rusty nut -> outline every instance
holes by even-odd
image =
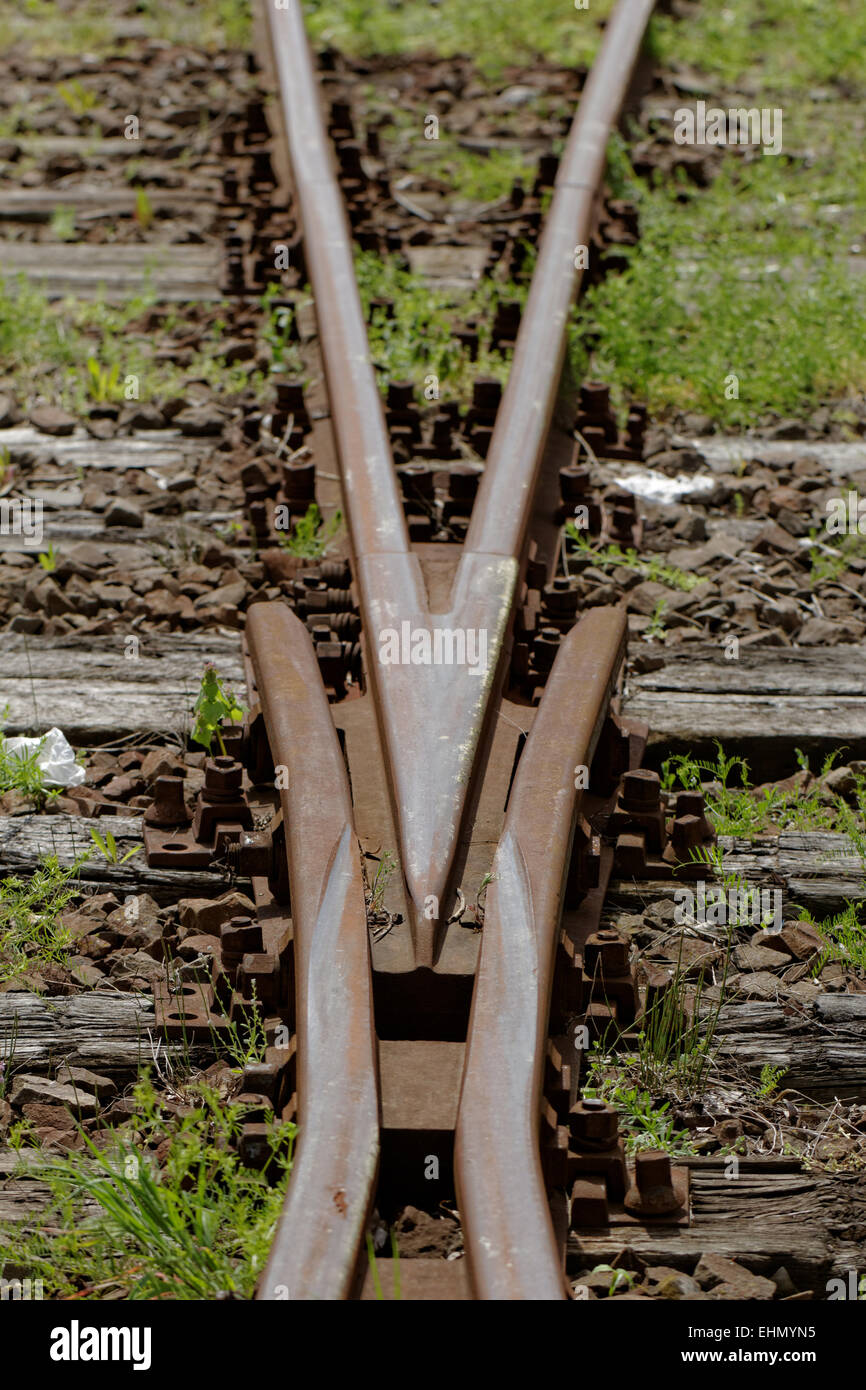
[[[618,1115],[615,1107],[595,1098],[585,1098],[574,1105],[569,1112],[569,1129],[577,1146],[590,1145],[596,1148],[614,1148],[618,1139]]]

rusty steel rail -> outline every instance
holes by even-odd
[[[575,244],[588,241],[609,129],[623,101],[654,0],[621,0],[607,31],[571,133],[546,223],[529,301],[518,336],[515,358],[447,611],[432,615],[418,559],[411,552],[353,269],[350,232],[332,167],[299,0],[287,0],[287,8],[267,7],[290,156],[319,328],[360,600],[369,679],[374,694],[399,838],[418,967],[435,964],[452,895],[455,853],[478,771],[492,704],[499,689],[531,506],[565,350],[568,309],[579,279],[574,256]],[[455,666],[381,664],[378,647],[381,634],[402,631],[406,622],[410,632],[485,634],[488,661],[483,676]],[[427,906],[433,898],[440,906],[439,916],[431,919]]]
[[[652,0],[621,0],[610,20],[559,170],[512,368],[446,611],[432,611],[418,557],[410,543],[354,274],[351,235],[332,164],[299,0],[287,0],[284,8],[267,3],[268,26],[317,319],[360,606],[367,675],[380,736],[408,903],[416,972],[429,975],[439,956],[454,892],[457,851],[485,766],[501,689],[532,510],[565,352],[568,310],[579,281],[574,248],[589,243],[609,130],[623,102],[653,5]],[[289,612],[264,603],[249,610],[248,640],[273,758],[289,768],[289,787],[280,793],[286,824],[295,936],[300,1144],[286,1205],[263,1282],[262,1297],[347,1297],[375,1182],[379,1137],[374,1034],[363,881],[344,767],[309,641]],[[541,1056],[564,879],[577,808],[571,772],[576,762],[588,762],[623,652],[623,615],[593,613],[565,640],[520,764],[491,884],[458,1119],[457,1172],[474,1295],[480,1298],[560,1298],[564,1293],[539,1164],[539,1118]],[[487,666],[386,664],[379,659],[382,635],[407,628],[453,642],[456,633],[485,635]]]
[[[476,978],[456,1134],[455,1177],[472,1282],[477,1298],[505,1300],[557,1299],[566,1297],[560,1257],[552,1226],[538,1146],[545,1038],[565,883],[582,792],[575,789],[575,767],[590,765],[625,653],[626,619],[622,607],[590,610],[563,640],[517,771],[487,899],[480,961]]]
[[[246,637],[274,764],[286,768],[288,785],[279,791],[286,832],[292,912],[298,1045],[297,1072],[299,1139],[288,1195],[259,1290],[261,1299],[343,1299],[349,1295],[375,1183],[379,1150],[378,1095],[364,887],[346,770],[309,634],[299,619],[282,603],[262,603],[251,607],[246,623]]]

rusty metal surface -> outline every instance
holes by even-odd
[[[619,110],[653,0],[622,0],[611,22],[573,127],[546,225],[537,268],[493,442],[446,613],[432,615],[418,561],[412,556],[353,270],[350,232],[334,175],[299,0],[288,0],[287,9],[267,7],[296,191],[305,231],[305,250],[314,295],[363,616],[368,673],[376,702],[399,838],[417,966],[434,965],[452,898],[455,852],[477,775],[491,706],[502,682],[504,649],[535,486],[563,358],[568,310],[579,279],[574,267],[574,244],[589,237],[595,190],[601,176],[609,127]],[[466,665],[386,664],[379,660],[387,633],[402,633],[405,623],[410,634],[465,633],[484,634],[488,659],[483,677]]]
[[[303,225],[305,257],[313,291],[332,419],[336,440],[354,555],[408,552],[409,540],[385,420],[372,362],[354,270],[351,231],[332,165],[332,152],[320,113],[320,97],[299,0],[288,0],[285,9],[266,4],[283,108],[295,194]]]
[[[416,968],[436,963],[453,894],[457,851],[483,767],[501,688],[533,500],[564,355],[568,310],[579,280],[573,249],[588,242],[609,129],[622,103],[653,0],[622,0],[610,21],[563,158],[509,380],[450,596],[431,605],[417,555],[412,553],[353,270],[351,235],[333,171],[299,0],[284,7],[266,6],[318,324],[363,624],[367,674],[376,709],[407,892]],[[622,645],[624,625],[621,614],[592,612],[562,644],[515,786],[489,897],[458,1127],[460,1200],[477,1297],[560,1298],[564,1292],[539,1160],[538,1123],[542,1051],[556,935],[575,813],[574,764],[588,760]],[[308,1029],[299,1049],[301,1147],[262,1293],[300,1281],[301,1297],[346,1297],[349,1249],[358,1240],[376,1165],[375,1080],[361,881],[347,790],[333,736],[317,762],[298,729],[324,701],[314,659],[284,617],[263,603],[250,610],[248,626],[274,759],[295,767],[284,802],[297,941],[298,1015]],[[414,661],[406,652],[471,634],[486,646],[484,662]],[[382,661],[388,633],[400,644],[398,660]],[[340,784],[338,799],[318,804],[319,788]],[[357,1100],[348,1101],[347,1072],[355,1076]],[[332,1174],[331,1212],[321,1195]],[[310,876],[310,847],[321,848]]]
[[[258,1295],[265,1299],[338,1299],[348,1297],[376,1178],[379,1142],[376,1067],[365,900],[359,848],[353,827],[348,778],[310,639],[304,625],[281,603],[260,603],[248,612],[246,633],[274,763],[286,767],[288,786],[279,792],[285,823],[295,949],[299,1141],[287,1198]]]
[[[518,768],[487,899],[481,956],[476,980],[456,1138],[455,1170],[466,1245],[476,1296],[485,1299],[560,1299],[566,1294],[541,1166],[539,1127],[543,1061],[555,953],[580,792],[575,789],[575,768],[589,765],[624,654],[626,622],[622,609],[594,609],[584,616],[562,643]]]

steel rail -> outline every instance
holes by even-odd
[[[471,1278],[477,1298],[489,1300],[536,1300],[565,1298],[564,1282],[541,1166],[539,1124],[544,1055],[555,956],[575,825],[582,793],[575,789],[574,769],[580,764],[589,767],[625,652],[626,620],[622,607],[589,610],[565,638],[558,653],[517,770],[487,898],[480,961],[476,977],[456,1131],[455,1178]]]
[[[588,240],[609,127],[624,98],[653,0],[621,0],[608,27],[569,140],[542,240],[540,256],[505,397],[446,613],[431,614],[418,558],[411,553],[353,269],[350,233],[332,166],[299,0],[287,0],[286,9],[266,5],[295,186],[305,237],[305,252],[315,301],[361,607],[368,673],[376,707],[398,833],[417,966],[432,967],[441,945],[459,837],[478,769],[494,698],[501,685],[508,627],[513,609],[529,514],[565,348],[568,307],[579,277],[574,267],[574,244]],[[449,644],[486,641],[486,666],[384,663],[383,637],[404,632]],[[438,918],[429,913],[431,900],[439,906]]]
[[[583,276],[574,256],[579,245],[588,248],[593,225],[596,197],[604,172],[608,137],[626,96],[655,0],[619,0],[605,30],[604,38],[584,88],[557,173],[553,197],[544,225],[531,287],[518,332],[510,374],[497,415],[488,454],[465,541],[465,551],[518,556],[522,553],[566,350],[569,309]]]
[[[349,1296],[377,1175],[379,1148],[378,1086],[365,899],[359,844],[355,835],[347,774],[311,640],[302,622],[282,603],[255,604],[247,615],[246,636],[273,761],[287,769],[287,786],[280,791],[286,834],[294,941],[299,1139],[287,1197],[260,1286],[261,1299],[343,1299]]]

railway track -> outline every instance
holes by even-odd
[[[141,503],[98,502],[128,558],[101,582],[107,604],[145,636],[146,658],[128,734],[165,723],[168,704],[189,706],[188,663],[208,659],[248,688],[244,723],[222,722],[220,756],[201,757],[192,791],[182,757],[150,758],[146,790],[134,752],[110,799],[83,787],[61,809],[95,817],[141,812],[146,870],[122,862],[139,823],[116,820],[118,855],[78,870],[102,889],[152,893],[161,905],[186,894],[238,899],[200,932],[186,925],[181,967],[128,978],[154,995],[145,1025],[171,1049],[208,1059],[213,1042],[255,1019],[264,1044],[233,1095],[245,1112],[237,1147],[248,1166],[273,1174],[275,1123],[298,1125],[288,1194],[254,1295],[261,1300],[566,1300],[585,1258],[619,1261],[625,1247],[662,1266],[706,1255],[705,1223],[726,1203],[698,1161],[672,1161],[663,1145],[626,1155],[615,1106],[597,1097],[587,1070],[591,1043],[629,1048],[662,1017],[683,1035],[698,1026],[677,993],[686,965],[644,962],[609,919],[609,884],[631,913],[722,865],[700,791],[663,793],[640,700],[623,698],[631,605],[582,602],[588,586],[569,564],[562,523],[572,519],[601,545],[642,547],[635,495],[619,483],[597,487],[598,459],[640,465],[647,414],[636,407],[619,430],[604,385],[571,382],[566,360],[569,313],[584,274],[596,275],[600,220],[613,241],[634,239],[629,206],[601,194],[609,135],[647,74],[641,48],[653,0],[618,0],[557,162],[544,158],[530,199],[514,193],[490,214],[503,229],[479,247],[464,226],[431,233],[425,205],[388,187],[374,131],[362,146],[328,51],[317,73],[298,0],[258,7],[254,82],[242,118],[228,117],[218,155],[203,146],[191,203],[174,190],[143,201],[104,187],[84,192],[75,207],[109,206],[144,223],[167,210],[194,227],[191,244],[158,282],[159,301],[208,300],[225,251],[222,292],[234,299],[232,356],[250,362],[255,290],[270,283],[272,312],[290,309],[270,259],[311,287],[314,307],[295,314],[290,350],[316,385],[277,374],[274,404],[247,387],[225,435],[219,493],[199,494],[183,525],[207,526],[208,509],[236,531],[165,586],[135,587]],[[517,269],[541,229],[524,309],[499,305],[492,339],[514,349],[506,384],[479,376],[465,417],[446,403],[419,412],[411,384],[391,381],[383,404],[367,326],[390,302],[363,307],[354,267],[356,246],[400,246],[459,286],[506,256]],[[98,529],[82,525],[79,552],[12,616],[12,653],[22,643],[34,706],[59,690],[74,585],[98,580]],[[189,495],[212,427],[205,408],[177,401],[158,425],[180,420],[184,437],[133,439],[152,478],[168,470],[168,498]],[[79,440],[51,411],[9,439],[58,485],[60,522]],[[345,519],[348,541],[325,558],[290,553],[278,543],[287,526],[302,527],[313,502]],[[762,1189],[763,1168],[746,1168],[772,1212],[761,1269],[767,1272],[801,1189],[783,1160]],[[109,684],[94,703],[70,695],[63,726],[81,743],[119,736]],[[436,1212],[447,1231],[405,1258],[387,1253],[387,1227]],[[813,1065],[829,1098],[839,1067],[853,1096],[861,1085],[859,1053],[832,1038]],[[60,294],[65,272],[13,240],[1,255]],[[810,1282],[853,1255],[804,1247],[794,1273]],[[142,1021],[122,1011],[90,1026],[116,1028],[125,1070]],[[93,412],[88,447],[109,471],[122,448]],[[46,1029],[41,1013],[0,997],[0,1027]],[[48,848],[40,827],[8,837],[12,866]],[[663,721],[668,689],[649,663],[647,704]],[[158,507],[146,519],[146,543],[168,569]],[[44,223],[53,200],[27,190],[24,215]],[[856,1003],[818,1025],[863,1028]],[[846,885],[821,883],[809,890],[837,906]],[[794,850],[777,881],[809,877]],[[105,252],[121,284],[136,257]],[[87,257],[74,254],[66,271],[90,285]],[[460,337],[470,354],[479,348],[474,319]],[[224,630],[243,630],[240,660]],[[42,633],[60,648],[30,654]],[[189,922],[208,916],[194,897]],[[206,631],[186,638],[199,613]]]
[[[528,732],[530,707],[507,714],[508,659],[531,547],[541,589],[553,578],[556,554],[543,558],[530,526],[540,483],[560,471],[546,451],[565,352],[567,312],[579,280],[577,247],[588,246],[609,131],[624,101],[652,6],[642,0],[619,7],[581,101],[559,170],[533,281],[464,544],[436,555],[438,598],[431,600],[423,560],[410,541],[353,271],[350,229],[341,202],[299,6],[269,11],[270,35],[329,395],[360,610],[368,693],[354,702],[346,749],[353,782],[369,777],[370,750],[377,748],[390,795],[377,809],[376,837],[394,848],[401,875],[402,925],[367,953],[366,910],[351,800],[329,712],[315,684],[308,634],[281,606],[258,605],[249,618],[247,640],[272,758],[289,771],[281,808],[288,835],[297,1007],[297,1110],[301,1136],[289,1197],[262,1283],[261,1297],[345,1298],[358,1288],[364,1226],[380,1181],[380,1205],[424,1190],[424,1171],[456,1187],[468,1254],[464,1262],[412,1262],[403,1296],[511,1298],[564,1298],[564,1248],[551,1219],[539,1130],[545,1050],[565,884],[580,804],[574,769],[592,766],[616,688],[624,648],[625,616],[614,610],[586,616],[560,646],[531,732],[517,761],[514,731]],[[457,884],[469,864],[490,879],[480,960],[455,908]],[[431,645],[427,664],[386,660],[385,637],[408,632],[416,650]],[[479,641],[473,665],[435,650],[441,638],[450,643]],[[508,815],[496,805],[514,767]],[[314,844],[323,868],[308,882]],[[564,1129],[556,1118],[551,1143],[561,1145]]]

